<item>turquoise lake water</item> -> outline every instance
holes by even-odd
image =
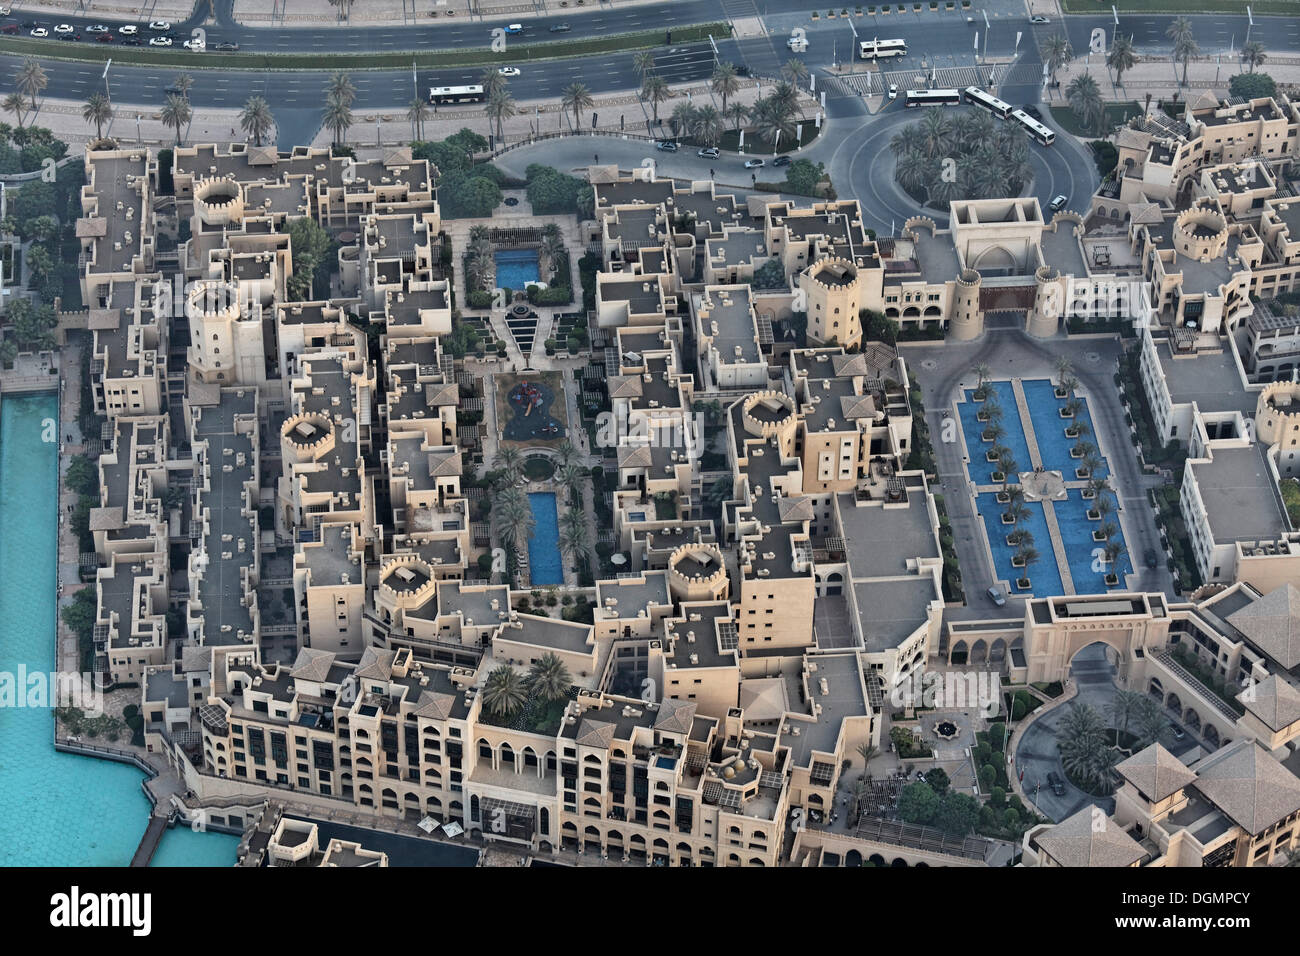
[[[48,709],[0,708],[0,844],[5,847],[8,866],[127,866],[147,825],[151,806],[141,789],[142,774],[130,765],[59,753],[52,748],[53,712]],[[13,675],[21,663],[30,672],[49,672],[54,666],[55,573],[57,529],[57,443],[42,442],[42,423],[57,418],[57,397],[51,394],[4,398],[0,420],[0,578],[0,670]],[[217,834],[192,834],[188,829],[173,829],[163,838],[158,858],[180,860],[175,865],[233,865],[237,839]]]

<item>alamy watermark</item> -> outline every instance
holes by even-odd
[[[921,669],[896,679],[890,690],[890,702],[895,708],[914,707],[933,709],[977,710],[987,719],[995,718],[1002,709],[1002,691],[999,674],[990,670],[948,671],[944,672]]]
[[[73,672],[28,670],[25,664],[19,664],[16,671],[0,671],[0,708],[56,709],[65,708],[76,708],[89,717],[103,716],[104,710],[103,690],[93,674]]]

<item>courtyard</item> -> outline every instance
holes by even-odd
[[[559,372],[530,372],[525,374],[499,373],[495,376],[496,410],[502,442],[510,442],[522,448],[541,448],[556,447],[567,438],[569,432],[563,379]]]

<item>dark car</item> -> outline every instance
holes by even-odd
[[[16,24],[6,24],[0,32],[7,34],[18,34],[20,27]]]
[[[213,45],[212,49],[215,51],[226,52],[234,52],[239,50],[239,44],[237,43],[225,41]]]
[[[96,41],[102,43],[113,43],[113,37],[111,33],[104,33],[96,35]]]
[[[81,37],[77,34],[69,34],[65,33],[58,36],[59,41],[72,42],[80,41]]]
[[[1048,774],[1047,780],[1048,784],[1054,795],[1059,796],[1064,796],[1066,792],[1065,782],[1060,775],[1053,771]]]
[[[1147,548],[1144,553],[1144,562],[1147,568],[1154,569],[1158,567],[1158,558],[1156,550],[1153,548]]]
[[[571,26],[566,23],[561,24],[554,24],[549,28],[549,32],[556,33],[566,33],[571,31]]]
[[[773,167],[782,167],[790,165],[791,161],[791,157],[782,155],[775,158],[772,163]]]
[[[137,36],[122,36],[119,41],[122,45],[139,46],[144,44],[143,39]]]
[[[1023,112],[1037,120],[1042,120],[1042,115],[1036,106],[1028,104],[1022,107]]]

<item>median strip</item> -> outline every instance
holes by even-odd
[[[362,71],[367,70],[410,69],[413,60],[419,68],[444,68],[545,61],[654,48],[665,45],[666,31],[649,30],[588,39],[513,46],[498,54],[487,49],[491,38],[485,35],[484,46],[447,50],[364,53],[309,52],[284,54],[243,53],[206,53],[94,43],[58,43],[26,38],[0,38],[0,53],[41,59],[104,63],[111,57],[116,65],[245,71],[326,70]],[[673,45],[691,43],[730,35],[729,25],[719,22],[672,28]]]

